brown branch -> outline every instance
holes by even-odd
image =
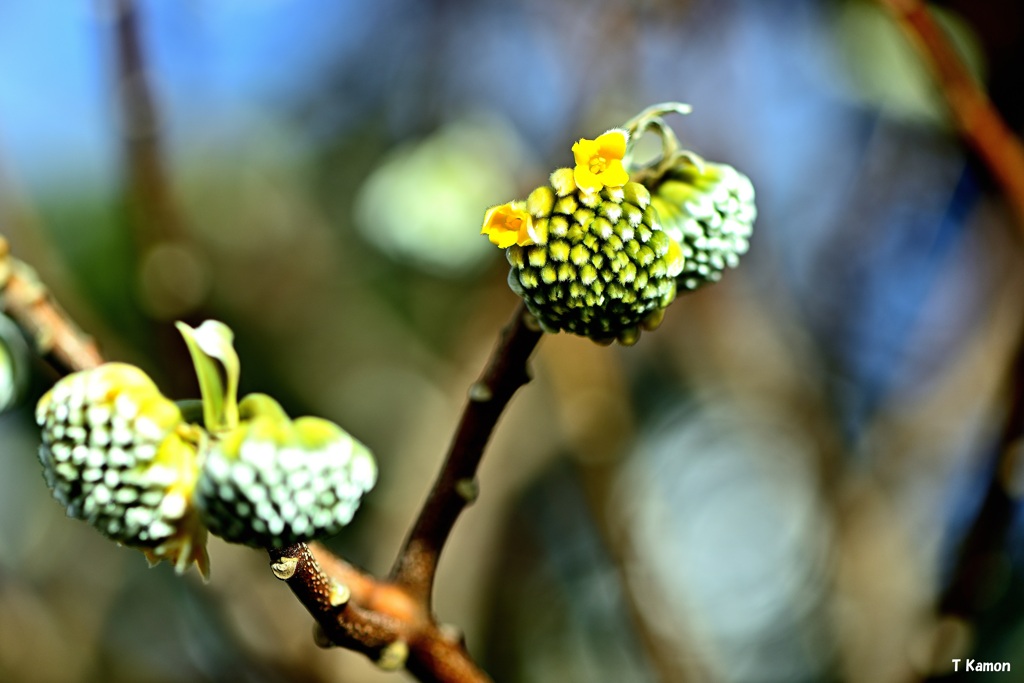
[[[294,594],[316,620],[329,640],[333,643],[362,653],[375,660],[380,659],[381,653],[392,643],[400,639],[404,630],[404,624],[391,616],[366,610],[352,598],[347,585],[337,579],[326,574],[306,544],[297,544],[277,550],[268,550],[275,576],[286,581]]]
[[[464,508],[473,501],[477,493],[476,472],[493,429],[514,393],[529,380],[527,362],[542,333],[532,322],[524,306],[520,304],[493,352],[482,376],[472,387],[446,460],[391,572],[391,580],[430,610],[432,588],[440,555],[453,527]]]
[[[460,635],[446,632],[443,628],[433,624],[421,636],[412,642],[406,669],[419,680],[425,683],[488,683],[491,679],[477,667],[467,654]]]
[[[318,642],[326,646],[337,645],[362,653],[388,671],[404,668],[424,683],[487,683],[490,679],[473,662],[460,639],[436,624],[423,603],[413,599],[404,588],[385,582],[379,582],[314,544],[316,555],[309,545],[298,544],[278,550],[269,550],[272,569],[277,577],[287,582],[292,591],[315,619],[319,627]],[[330,576],[323,568],[321,561],[331,567]],[[344,583],[344,576],[352,583]]]
[[[115,19],[115,74],[120,105],[122,133],[125,146],[126,177],[128,197],[136,216],[136,231],[140,247],[145,247],[155,242],[179,238],[183,232],[179,213],[163,159],[164,155],[160,135],[160,118],[146,63],[135,0],[110,0],[113,6]]]
[[[167,368],[190,364],[187,352],[173,326],[164,324],[169,317],[197,322],[204,317],[194,306],[195,302],[182,304],[174,281],[151,277],[147,257],[161,253],[158,247],[178,244],[188,249],[188,228],[175,193],[173,180],[168,168],[159,100],[147,61],[144,37],[144,4],[138,0],[102,0],[111,6],[113,19],[111,72],[119,106],[123,167],[122,189],[126,219],[135,255],[135,275],[148,286],[138,290],[138,302],[158,303],[139,322],[150,339],[149,344]],[[191,380],[186,374],[169,372],[160,374],[160,383],[173,393],[180,394],[192,389]]]
[[[331,642],[363,653],[385,668],[403,667],[420,680],[429,683],[484,683],[490,679],[470,658],[459,636],[438,625],[431,610],[431,595],[439,557],[461,512],[476,497],[476,472],[493,429],[515,392],[528,381],[527,362],[542,333],[531,323],[524,306],[520,304],[497,344],[480,380],[473,385],[446,460],[387,581],[378,581],[314,544],[312,548],[302,544],[269,552],[275,574],[288,582],[290,588],[319,624],[326,642]]]
[[[950,579],[939,597],[937,611],[943,621],[963,624],[974,620],[996,597],[1000,582],[993,580],[1007,561],[1005,546],[1020,493],[1014,490],[1024,446],[1024,341],[1019,340],[1009,375],[1011,395],[999,438],[996,467],[988,482],[983,502],[959,549]],[[1018,229],[1024,234],[1024,145],[1003,120],[983,89],[979,86],[921,0],[879,0],[890,12],[900,27],[916,45],[935,76],[961,134],[1000,186],[1015,214]],[[951,654],[944,649],[963,646],[963,641],[955,639],[946,643],[938,641],[939,652],[935,661],[947,662]]]
[[[7,240],[0,236],[0,308],[29,336],[38,354],[46,359],[62,374],[95,367],[104,362],[95,342],[74,324],[40,281],[32,268],[10,255]]]
[[[1016,215],[1018,227],[1024,233],[1024,146],[1002,119],[984,91],[977,83],[965,66],[943,31],[920,0],[879,0],[891,13],[901,28],[917,46],[933,72],[963,137],[987,167],[1001,187]]]

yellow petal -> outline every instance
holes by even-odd
[[[622,163],[619,159],[613,159],[608,164],[607,168],[600,176],[601,182],[607,187],[620,187],[629,181],[629,176]]]
[[[599,136],[594,142],[598,149],[597,153],[609,160],[613,159],[617,159],[621,160],[625,154],[627,140],[626,135],[623,131],[613,129]]]
[[[600,177],[593,173],[585,165],[577,165],[574,169],[573,174],[575,183],[579,189],[585,192],[595,192],[600,190],[604,185]]]
[[[516,243],[517,239],[516,233],[505,231],[503,232],[489,235],[490,240],[495,244],[501,248],[507,248]]]
[[[520,246],[527,246],[534,243],[529,230],[531,223],[524,220],[522,223],[517,235],[516,243]]]
[[[523,246],[533,243],[528,234],[532,223],[532,218],[522,206],[522,202],[511,202],[506,204],[490,208],[485,214],[484,223],[480,233],[487,235],[490,241],[501,248],[505,248],[517,243]]]
[[[496,218],[498,218],[498,213],[500,209],[504,208],[505,205],[488,208],[485,214],[481,234],[489,234],[490,231],[495,229],[496,225]]]
[[[572,148],[576,165],[588,166],[592,157],[598,154],[600,147],[596,141],[582,138],[574,144]]]
[[[485,226],[481,233],[488,236],[489,241],[502,248],[505,248],[515,242],[516,235],[500,228]]]

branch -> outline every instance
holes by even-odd
[[[916,45],[933,72],[963,137],[985,164],[1001,187],[1016,215],[1018,227],[1024,234],[1024,146],[1002,119],[984,91],[976,82],[939,26],[935,22],[921,0],[879,0],[890,12],[901,28]]]
[[[940,598],[939,609],[940,614],[973,619],[998,596],[992,594],[1002,586],[995,580],[1006,561],[1006,544],[1019,503],[1019,471],[1024,465],[1024,361],[1024,336],[1018,343],[1008,380],[1011,394],[998,441],[997,466],[991,476],[979,511],[962,543],[951,578]]]
[[[293,593],[314,618],[326,637],[331,643],[363,653],[375,660],[379,660],[383,651],[391,644],[399,640],[403,633],[403,624],[393,617],[368,611],[353,600],[349,586],[324,572],[308,545],[301,543],[276,550],[269,550],[272,570],[278,578],[287,582]]]
[[[533,321],[521,303],[493,352],[481,378],[472,387],[446,460],[391,572],[391,580],[408,591],[410,595],[430,609],[432,589],[440,554],[461,512],[477,495],[476,473],[486,445],[499,418],[515,392],[530,379],[526,363],[543,333],[529,321]]]
[[[315,638],[320,646],[327,647],[337,645],[362,653],[386,670],[406,669],[423,683],[487,683],[491,680],[473,662],[458,635],[437,625],[423,603],[413,599],[405,589],[387,582],[380,582],[354,568],[316,544],[299,544],[269,552],[272,570],[278,578],[286,581],[293,593],[316,620]],[[324,571],[321,561],[332,569],[330,575]]]
[[[180,238],[183,231],[177,206],[165,168],[160,130],[160,117],[149,76],[139,26],[139,16],[134,0],[111,0],[115,11],[115,75],[117,80],[125,153],[127,192],[136,214],[135,229],[140,237],[138,247],[145,247],[158,241]]]
[[[284,580],[318,623],[323,645],[332,643],[364,653],[385,669],[404,668],[425,683],[484,683],[490,679],[471,661],[460,636],[437,624],[431,609],[431,596],[438,560],[459,515],[477,494],[476,473],[492,430],[517,389],[529,381],[527,362],[543,333],[532,324],[524,306],[520,305],[506,328],[479,381],[473,385],[446,460],[387,581],[380,581],[358,570],[315,544],[311,547],[301,544],[269,552],[275,575]]]
[[[916,45],[934,73],[962,135],[984,162],[1001,186],[1017,215],[1019,227],[1024,231],[1024,146],[1004,122],[985,93],[977,83],[921,0],[878,0],[887,8],[901,28]],[[1024,429],[1024,338],[1018,347],[1010,374],[1012,396],[1002,429],[999,446],[999,468],[991,479],[980,512],[965,540],[950,582],[940,600],[940,613],[972,617],[981,606],[984,581],[977,580],[986,574],[995,553],[1000,552],[1012,516],[1013,502],[1005,488]]]
[[[32,268],[10,255],[8,242],[0,235],[0,307],[30,338],[37,352],[62,374],[92,368],[100,365],[103,361],[95,342],[75,325],[49,293]]]

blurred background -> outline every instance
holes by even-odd
[[[483,463],[480,500],[461,520],[443,558],[435,604],[440,618],[464,629],[470,649],[497,681],[907,682],[948,675],[953,656],[1012,663],[1000,681],[1024,680],[1024,592],[1019,511],[1011,499],[991,509],[1010,364],[1021,329],[1022,258],[1005,202],[961,142],[920,58],[881,7],[867,0],[515,1],[137,0],[130,15],[125,1],[0,2],[0,230],[110,358],[139,363],[176,399],[198,394],[174,321],[217,317],[236,330],[244,392],[263,391],[281,398],[292,415],[315,414],[335,420],[376,451],[382,477],[350,528],[327,544],[361,567],[386,572],[443,456],[466,393],[517,301],[505,282],[507,262],[477,231],[485,208],[524,195],[570,159],[570,145],[624,121],[652,102],[681,100],[695,113],[671,120],[685,147],[746,172],[757,188],[759,215],[750,253],[722,282],[676,301],[661,328],[632,348],[604,348],[565,334],[544,339],[533,363],[535,380],[516,396]],[[48,683],[222,681],[375,682],[409,677],[379,672],[358,654],[314,647],[309,616],[268,570],[266,554],[211,540],[212,580],[178,576],[65,517],[40,477],[31,407],[55,378],[41,364],[27,363],[22,390],[0,421],[0,681]],[[932,7],[1012,128],[1024,127],[1024,8],[1015,0],[955,0]],[[979,568],[964,582],[961,548],[983,510],[997,519]],[[6,330],[6,354],[25,354],[16,331]],[[951,601],[952,586],[971,595],[965,606]],[[1008,491],[1022,491],[1024,481],[1003,476]]]

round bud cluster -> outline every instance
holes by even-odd
[[[696,160],[685,154],[662,178],[653,191],[652,204],[661,220],[663,229],[682,246],[685,265],[677,280],[681,288],[692,290],[719,280],[725,268],[734,268],[748,248],[756,213],[753,186],[748,178],[729,165]]]
[[[652,208],[650,194],[644,186],[634,182],[589,192],[577,188],[571,168],[554,171],[550,185],[533,190],[526,202],[526,210],[532,218],[532,244],[508,247],[507,258],[512,267],[508,282],[547,332],[564,330],[602,341],[636,342],[641,327],[656,327],[664,309],[676,295],[675,277],[684,268],[680,247],[662,231],[657,212]]]
[[[39,453],[47,483],[70,517],[84,520],[115,541],[147,549],[151,560],[171,559],[181,571],[194,559],[203,570],[205,562],[204,539],[189,502],[198,471],[197,445],[188,438],[190,432],[176,404],[162,396],[150,378],[138,368],[120,363],[109,363],[91,370],[75,373],[61,380],[39,401],[35,418],[42,429],[42,443]]]
[[[306,417],[290,420],[271,397],[250,394],[239,405],[242,421],[239,426],[212,443],[196,491],[196,502],[210,531],[228,541],[260,547],[280,547],[336,533],[351,521],[363,494],[373,487],[376,479],[376,465],[368,449],[333,423],[319,418]]]

